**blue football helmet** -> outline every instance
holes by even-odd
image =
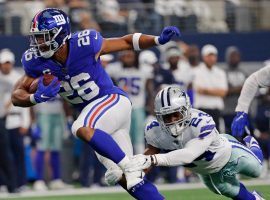
[[[35,52],[37,56],[41,56],[45,58],[49,58],[71,37],[70,21],[66,13],[61,10],[54,8],[47,8],[37,13],[32,20],[30,31],[30,45]]]

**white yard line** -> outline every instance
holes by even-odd
[[[11,199],[21,197],[27,198],[36,197],[47,197],[54,196],[75,195],[83,195],[111,193],[121,193],[126,192],[120,187],[98,187],[96,188],[76,188],[60,190],[55,190],[40,192],[34,191],[30,191],[17,194],[1,194],[0,192],[0,199]],[[201,183],[179,183],[177,184],[165,184],[159,185],[157,186],[159,190],[175,190],[194,189],[198,189],[205,188],[205,186]],[[244,184],[248,186],[259,185],[270,185],[270,180],[249,180],[247,181],[243,181]]]

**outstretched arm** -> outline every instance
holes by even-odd
[[[248,77],[243,86],[238,102],[236,109],[237,112],[243,112],[248,113],[248,112],[251,102],[256,94],[257,90],[258,92],[259,87],[270,87],[270,65],[267,66],[255,72]]]
[[[197,158],[205,152],[212,142],[213,140],[213,136],[206,137],[202,139],[198,138],[193,139],[187,143],[186,147],[182,149],[175,150],[168,153],[162,154],[156,154],[155,157],[156,161],[155,159],[154,165],[161,166],[177,166],[191,163]]]
[[[180,32],[177,27],[169,26],[171,27],[168,27],[164,28],[160,36],[144,35],[146,34],[137,33],[131,34],[118,38],[112,38],[104,39],[102,45],[100,52],[96,55],[99,56],[105,54],[114,52],[119,51],[132,49],[137,50],[149,48],[156,45],[161,45],[166,43],[171,40],[172,36],[180,36]]]
[[[203,134],[200,135],[204,137],[198,137],[191,140],[186,144],[185,148],[172,151],[168,153],[162,154],[155,154],[150,156],[142,155],[143,154],[136,155],[132,158],[129,164],[126,169],[126,171],[131,172],[144,169],[147,169],[152,166],[176,166],[183,165],[191,163],[197,158],[205,152],[215,138],[216,137],[216,133],[215,128],[211,133],[207,133],[207,135]]]

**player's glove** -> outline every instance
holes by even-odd
[[[42,132],[40,126],[35,123],[33,123],[30,130],[31,131],[31,135],[34,140],[38,140],[41,139],[42,135]]]
[[[244,112],[237,112],[237,114],[234,118],[231,126],[232,131],[232,135],[236,137],[241,137],[244,133],[244,132],[248,130],[249,126],[248,114]]]
[[[162,45],[170,41],[173,36],[181,37],[180,36],[181,34],[178,28],[173,26],[167,26],[169,27],[165,27],[162,32],[160,36],[159,35],[158,40],[159,44],[163,44]]]
[[[60,89],[60,83],[58,81],[57,77],[54,78],[49,85],[45,86],[43,83],[43,76],[39,78],[37,91],[36,92],[33,96],[36,103],[40,103],[45,102],[55,97],[59,91]]]
[[[110,186],[112,186],[116,185],[121,178],[122,178],[123,172],[121,169],[114,168],[110,168],[106,171],[105,176],[105,183]]]
[[[140,171],[148,168],[157,164],[156,156],[154,155],[145,155],[140,154],[133,156],[128,164],[125,169],[125,172],[131,172]]]

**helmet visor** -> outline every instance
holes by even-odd
[[[48,52],[53,51],[55,51],[58,47],[58,46],[54,39],[56,38],[54,37],[58,34],[58,30],[56,29],[53,29],[46,31],[32,32],[30,36],[30,46],[33,48],[41,55]]]
[[[189,118],[190,118],[189,110],[184,106],[180,107],[182,108],[172,111],[174,112],[163,114],[165,113],[156,113],[157,118],[158,120],[166,131],[172,135],[175,136],[180,135],[183,130],[187,127]]]

